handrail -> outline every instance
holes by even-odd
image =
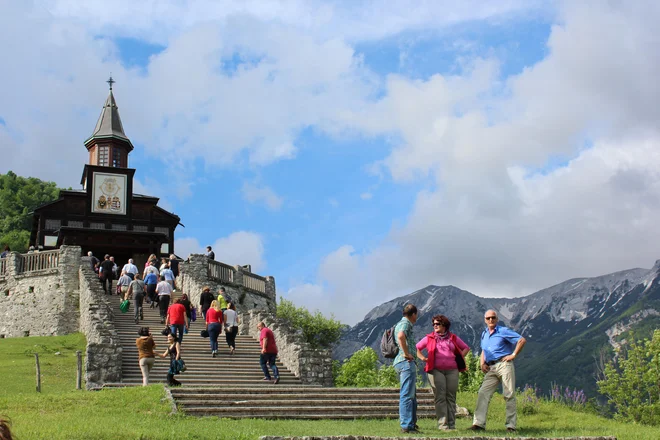
[[[227,282],[233,283],[234,279],[234,274],[235,270],[233,267],[223,263],[212,260],[208,260],[208,277],[211,279]]]
[[[249,289],[264,293],[266,292],[266,280],[265,278],[255,274],[244,272],[243,275],[243,286]]]
[[[47,251],[24,254],[21,254],[17,261],[17,273],[22,273],[31,272],[54,268],[58,268],[59,262],[60,250],[53,250],[51,251]]]

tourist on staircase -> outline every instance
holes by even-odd
[[[186,314],[186,310],[181,298],[178,298],[174,304],[167,308],[166,325],[170,325],[170,332],[179,343],[182,343],[184,333],[184,329],[188,330],[189,324],[189,320]]]
[[[134,259],[129,259],[127,264],[123,265],[122,271],[126,273],[131,279],[132,281],[135,277],[135,276],[139,271],[137,267],[134,263]]]
[[[229,301],[228,307],[223,313],[225,329],[225,333],[226,341],[229,347],[230,351],[230,355],[233,355],[235,351],[235,342],[238,331],[239,318],[236,309],[235,304]]]
[[[181,347],[179,342],[175,340],[174,336],[171,333],[168,337],[168,347],[164,354],[160,357],[166,357],[168,354],[170,357],[170,367],[168,371],[167,378],[167,382],[169,386],[179,386],[182,384],[173,377],[179,373],[178,361],[180,360],[181,356]]]
[[[165,278],[165,280],[169,283],[172,288],[173,292],[175,290],[174,279],[174,275],[170,267],[169,263],[166,263],[164,268],[160,270],[160,275]]]
[[[170,284],[166,281],[164,276],[160,276],[160,282],[156,286],[156,292],[158,295],[158,305],[160,312],[161,324],[165,323],[165,319],[170,302],[172,292],[172,288]]]
[[[261,380],[267,381],[271,381],[271,377],[268,370],[268,365],[272,370],[274,377],[273,383],[278,384],[280,379],[278,369],[276,365],[276,359],[278,351],[273,332],[265,326],[264,322],[259,322],[257,328],[260,333],[259,340],[261,348],[260,361],[261,367],[265,377]]]
[[[126,272],[122,271],[120,276],[117,282],[117,286],[118,292],[121,295],[122,299],[127,299],[127,293],[130,285],[132,281],[131,277],[128,276]]]
[[[112,272],[114,264],[110,259],[110,255],[106,254],[103,261],[100,265],[99,270],[99,276],[101,280],[105,294],[112,294],[112,290],[113,272]]]
[[[185,310],[186,316],[188,320],[189,325],[191,325],[192,319],[192,307],[191,303],[187,294],[183,293],[180,299],[181,304],[185,307]],[[184,333],[188,333],[188,329],[186,329]]]
[[[148,327],[142,327],[138,332],[140,337],[136,339],[136,345],[138,350],[139,366],[142,374],[143,386],[149,386],[149,374],[155,363],[155,354],[154,349],[156,345]],[[159,354],[159,356],[164,357],[164,356]]]
[[[157,258],[155,254],[151,254],[147,260],[145,264],[145,270],[153,263],[154,267],[157,263]]]
[[[157,297],[156,288],[159,278],[159,273],[155,265],[155,260],[153,260],[151,264],[145,268],[143,277],[146,288],[146,292],[148,300],[151,304],[151,308],[154,308],[157,303]]]
[[[220,287],[218,291],[218,295],[217,300],[223,312],[227,309],[227,305],[229,301],[228,296],[224,287]]]
[[[209,335],[210,345],[212,357],[216,357],[218,350],[218,338],[222,330],[223,313],[217,301],[213,300],[210,306],[205,313],[206,330],[208,331]]]
[[[141,276],[139,273],[135,275],[135,280],[133,280],[129,286],[125,299],[130,299],[131,295],[133,296],[135,312],[135,323],[138,324],[139,320],[143,320],[143,302],[145,294],[145,285],[141,278]]]
[[[200,303],[202,315],[205,318],[208,310],[211,306],[212,302],[216,299],[211,291],[210,287],[205,286],[201,295],[200,296]]]

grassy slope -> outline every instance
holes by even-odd
[[[170,414],[170,405],[160,384],[144,388],[111,389],[100,392],[75,391],[75,350],[84,348],[84,340],[79,334],[65,337],[5,339],[0,340],[0,369],[4,374],[0,387],[0,414],[10,416],[17,439],[209,439],[256,439],[261,435],[359,435],[400,436],[396,420],[318,421],[288,421],[205,419]],[[520,436],[567,436],[614,435],[621,440],[636,440],[660,438],[660,429],[625,424],[603,419],[590,414],[577,413],[558,405],[543,403],[539,414],[528,416],[519,415]],[[487,435],[503,436],[504,407],[502,399],[497,396],[492,401]],[[425,437],[471,436],[465,429],[471,424],[470,420],[458,420],[458,432],[445,435],[435,430],[433,420],[425,419],[420,422]],[[42,394],[34,392],[34,358],[31,352],[36,349],[40,352],[44,376]],[[458,404],[473,409],[477,397],[473,394],[459,394]],[[53,355],[57,351],[62,352],[60,356]]]

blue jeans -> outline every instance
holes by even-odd
[[[397,364],[394,367],[398,374],[401,387],[400,390],[400,401],[399,405],[400,421],[400,426],[404,429],[414,429],[417,419],[417,410],[416,387],[417,370],[414,362],[405,361]]]
[[[275,379],[279,378],[279,372],[275,362],[277,355],[275,354],[266,353],[260,355],[260,362],[262,370],[264,374],[264,377],[270,381],[271,377],[268,370],[268,365],[272,369]]]
[[[185,325],[183,324],[171,324],[170,327],[171,333],[174,338],[180,343],[182,343],[184,333],[184,329]],[[177,331],[178,333],[178,338],[177,335]]]
[[[218,322],[208,324],[209,339],[210,341],[210,347],[212,351],[218,351],[218,337],[221,331],[221,324]]]

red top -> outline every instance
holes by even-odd
[[[463,341],[454,334],[450,332],[448,338],[437,340],[435,334],[431,333],[425,336],[420,342],[416,344],[416,348],[420,350],[427,349],[427,362],[425,366],[425,371],[428,372],[434,369],[443,371],[448,370],[457,369],[456,355],[462,356],[461,351],[469,347]]]
[[[264,338],[267,338],[267,344],[265,348],[265,352],[269,354],[277,354],[278,352],[273,332],[269,328],[265,327],[261,330],[259,340],[263,349],[263,344],[262,342]]]
[[[168,308],[169,324],[172,325],[181,324],[185,324],[185,306],[179,303],[175,303]]]
[[[222,320],[223,315],[222,311],[218,312],[214,309],[213,308],[209,308],[206,313],[206,323],[209,324],[214,323],[218,323],[216,322],[222,323],[223,319]]]

